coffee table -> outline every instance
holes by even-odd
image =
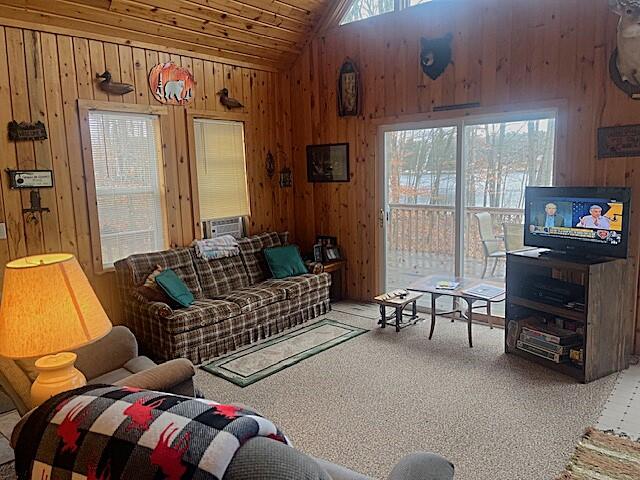
[[[407,289],[411,291],[431,294],[431,325],[429,339],[431,340],[434,332],[436,321],[436,316],[459,313],[461,317],[466,319],[468,324],[468,336],[469,346],[473,348],[472,333],[473,309],[486,308],[489,318],[491,318],[491,304],[504,301],[506,297],[505,293],[490,299],[481,298],[465,293],[465,291],[481,284],[485,284],[502,288],[505,286],[499,283],[485,280],[465,277],[448,277],[441,275],[432,275],[423,278],[411,284]],[[454,298],[454,309],[446,312],[436,312],[436,300],[442,296],[446,296]],[[456,289],[440,289],[435,287],[442,280],[460,282]],[[467,305],[466,313],[460,308],[459,300],[464,301]],[[490,328],[494,327],[490,320]],[[482,305],[475,305],[480,301]],[[456,319],[452,318],[452,322]]]

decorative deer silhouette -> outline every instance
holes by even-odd
[[[147,405],[145,403],[149,399],[144,397],[137,400],[124,410],[124,414],[129,417],[130,417],[131,421],[126,429],[128,431],[132,429],[139,429],[143,431],[148,429],[153,419],[152,410],[158,407],[163,403],[164,399],[159,399]]]
[[[179,480],[186,471],[186,467],[182,462],[182,456],[188,450],[190,442],[190,432],[188,432],[172,447],[171,437],[179,430],[179,427],[174,427],[174,423],[170,423],[161,433],[159,440],[150,457],[151,463],[158,466],[166,477],[167,480]]]
[[[57,429],[58,436],[62,438],[63,444],[62,452],[68,451],[75,452],[78,448],[77,442],[80,436],[79,425],[85,417],[87,412],[80,414],[80,413],[86,406],[82,404],[78,404],[69,411]]]

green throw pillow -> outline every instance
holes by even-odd
[[[301,257],[297,245],[289,245],[285,246],[268,248],[263,251],[268,265],[275,279],[284,278],[308,273],[307,269]]]
[[[170,269],[166,269],[154,278],[157,284],[167,295],[181,306],[186,307],[190,306],[194,301],[194,297],[182,279],[180,279],[174,271]]]

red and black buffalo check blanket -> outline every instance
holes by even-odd
[[[16,448],[16,469],[20,480],[46,480],[69,479],[112,480],[121,479],[152,480],[221,479],[237,450],[249,439],[259,436],[268,437],[289,445],[288,439],[273,423],[251,411],[210,401],[133,388],[102,385],[91,385],[58,395],[49,400],[31,413],[20,433]]]

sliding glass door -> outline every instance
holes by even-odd
[[[421,277],[436,275],[447,277],[464,276],[499,281],[504,277],[506,251],[522,248],[524,195],[526,185],[552,185],[555,138],[555,112],[547,111],[505,116],[466,118],[442,123],[394,125],[381,128],[384,158],[384,202],[382,206],[385,246],[383,250],[384,281],[386,290],[404,288]]]

